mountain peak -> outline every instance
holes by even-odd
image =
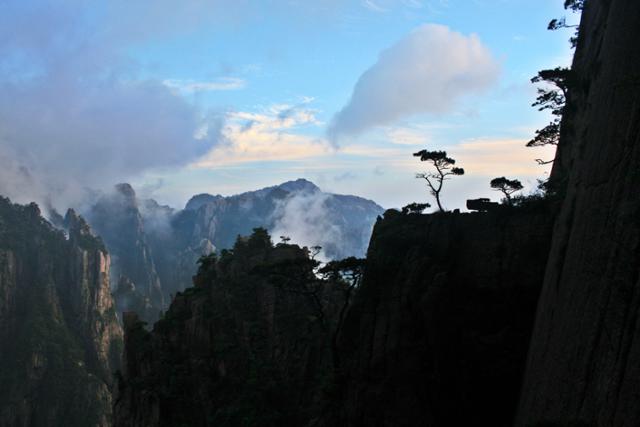
[[[135,199],[136,195],[135,191],[132,186],[128,183],[120,183],[115,186],[116,191],[126,197],[129,198]]]
[[[302,191],[309,192],[315,192],[320,191],[320,188],[310,181],[302,178],[292,181],[288,181],[277,186],[279,188],[289,192],[298,192]]]
[[[192,196],[185,206],[185,210],[190,210],[197,211],[200,207],[209,203],[214,202],[224,197],[220,195],[213,195],[206,193],[203,193]]]

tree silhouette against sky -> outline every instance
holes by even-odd
[[[464,174],[464,169],[459,167],[455,167],[455,160],[447,156],[446,151],[434,151],[422,150],[412,155],[423,161],[429,162],[433,165],[435,172],[416,173],[416,178],[424,179],[426,181],[431,193],[434,197],[441,212],[445,212],[441,203],[440,196],[444,182],[452,176]]]
[[[503,193],[508,204],[510,205],[512,204],[511,195],[514,193],[523,189],[522,183],[516,179],[512,180],[502,177],[495,178],[490,181],[490,185],[493,190],[499,191]]]

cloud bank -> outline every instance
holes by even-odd
[[[52,200],[60,209],[77,202],[87,188],[105,188],[151,169],[178,167],[190,163],[207,152],[219,140],[223,119],[208,112],[199,110],[161,81],[139,77],[139,68],[126,54],[126,49],[133,43],[165,35],[201,21],[205,10],[213,8],[200,1],[187,1],[179,14],[159,12],[146,17],[146,9],[134,5],[128,8],[119,0],[98,8],[85,2],[70,0],[35,0],[31,2],[8,1],[0,15],[0,193],[19,202]],[[151,34],[154,24],[165,24],[158,33]],[[153,7],[147,2],[151,10],[168,11],[168,7]],[[124,12],[124,18],[116,16],[118,11]]]
[[[390,124],[399,119],[419,113],[443,114],[451,111],[459,99],[466,95],[480,92],[487,89],[497,79],[500,67],[489,50],[476,35],[465,36],[441,25],[427,24],[418,28],[397,43],[381,53],[377,62],[361,76],[355,86],[350,100],[346,106],[334,116],[328,130],[328,135],[334,142],[342,137],[356,135],[377,126]]]

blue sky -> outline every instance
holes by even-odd
[[[468,173],[446,184],[445,206],[461,207],[467,197],[494,196],[487,184],[492,177],[506,175],[532,185],[547,172],[533,160],[553,156],[548,150],[523,148],[536,129],[544,126],[550,118],[530,107],[536,90],[528,81],[539,69],[570,64],[569,32],[545,30],[549,19],[567,14],[560,0],[398,0],[240,1],[208,0],[112,2],[17,0],[2,5],[6,31],[0,30],[0,95],[18,102],[0,108],[0,162],[4,170],[4,192],[64,198],[82,186],[105,187],[127,179],[144,195],[175,206],[183,205],[190,195],[202,192],[232,194],[302,177],[312,180],[327,191],[363,195],[389,208],[428,198],[424,184],[412,176],[424,167],[410,154],[423,148],[447,150]]]

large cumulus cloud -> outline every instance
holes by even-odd
[[[442,114],[450,111],[464,95],[481,92],[486,89],[496,80],[499,73],[499,66],[489,50],[475,34],[467,36],[453,31],[443,25],[427,24],[420,27],[380,54],[378,61],[361,76],[355,85],[351,98],[345,107],[335,115],[328,129],[328,134],[334,141],[344,136],[359,134],[375,126],[389,124],[401,118],[420,113]]]

